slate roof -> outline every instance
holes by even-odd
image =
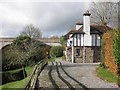
[[[102,34],[108,31],[112,30],[113,29],[109,27],[104,25],[91,25],[90,28],[90,34]],[[74,34],[78,33],[85,34],[85,32],[83,30],[83,26],[78,30],[71,30],[65,35],[64,36],[66,39],[69,38],[69,34]]]

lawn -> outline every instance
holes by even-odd
[[[11,88],[14,88],[16,90],[20,89],[19,90],[22,88],[24,88],[27,82],[28,81],[31,74],[33,70],[34,66],[30,67],[31,66],[25,68],[27,75],[27,77],[25,79],[21,80],[8,83],[1,86],[0,85],[0,90],[2,87],[2,90],[11,90]],[[19,69],[11,71],[8,72],[12,72],[12,73],[16,71],[21,70]]]
[[[99,66],[97,69],[98,76],[102,79],[109,82],[114,83],[118,83],[118,76],[113,74],[112,72],[104,68]]]

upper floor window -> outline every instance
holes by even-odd
[[[93,34],[91,35],[92,37],[92,46],[100,46],[100,36],[97,34]]]
[[[81,34],[74,34],[73,41],[74,46],[81,46]]]

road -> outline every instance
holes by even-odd
[[[96,70],[96,66],[97,68],[98,64],[83,64],[73,63],[65,61],[63,61],[59,59],[58,59],[54,62],[48,63],[48,64],[41,73],[38,78],[37,83],[37,88],[44,90],[48,90],[48,88],[51,89],[55,89],[60,90],[64,88],[68,88],[70,90],[74,90],[78,89],[79,90],[81,87],[84,90],[89,90],[89,88],[117,88],[117,85],[115,84],[106,82],[102,80],[98,77],[97,78]]]

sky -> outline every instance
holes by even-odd
[[[68,2],[68,1],[63,0],[63,2],[59,1],[57,2],[53,0],[50,1],[52,2],[49,2],[46,0],[43,2],[36,0],[28,0],[30,1],[22,0],[21,1],[15,0],[1,0],[0,3],[0,37],[17,37],[24,29],[26,25],[31,24],[32,24],[40,29],[42,33],[42,37],[50,37],[51,35],[58,36],[65,35],[71,29],[75,28],[75,23],[80,22],[82,22],[83,18],[83,14],[85,11],[90,9],[90,0],[88,0],[85,2],[79,1],[73,2],[72,0]]]

